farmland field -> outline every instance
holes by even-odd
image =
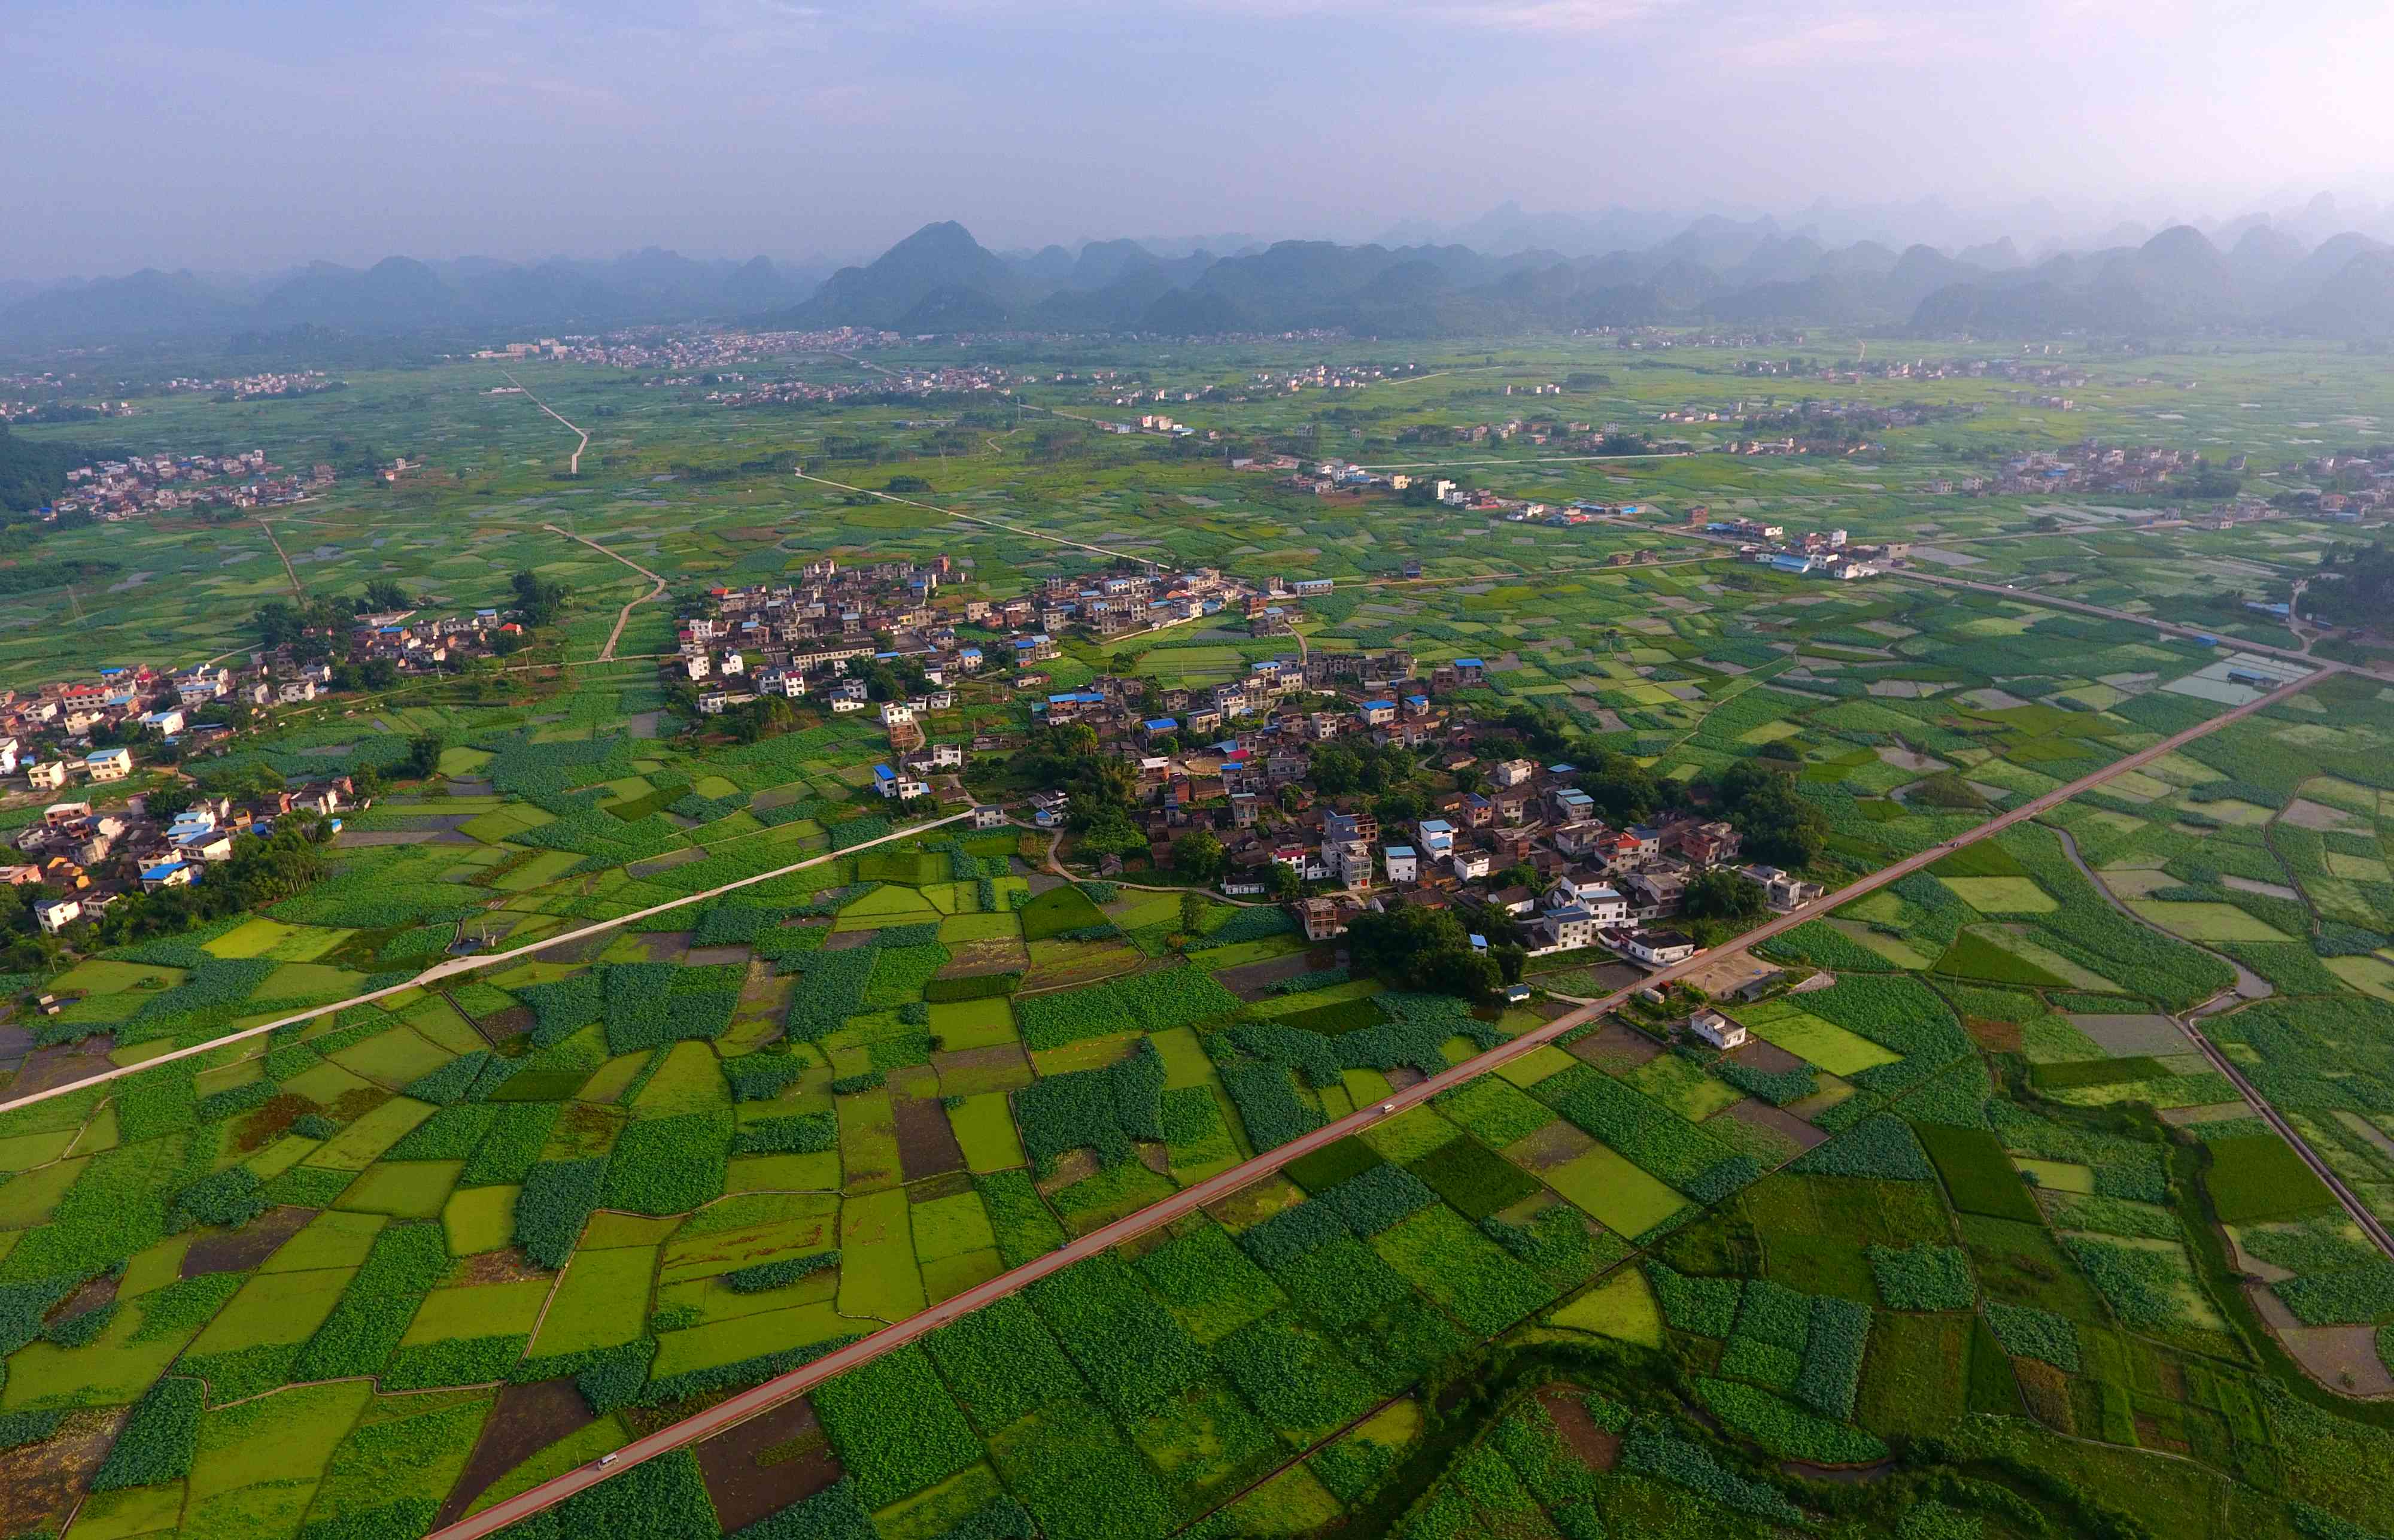
[[[604,424],[580,483],[558,476],[537,416],[465,364],[355,372],[343,392],[270,402],[151,397],[132,420],[20,431],[62,441],[256,442],[300,465],[357,436],[430,453],[437,477],[336,488],[270,520],[171,519],[45,535],[44,555],[148,574],[109,600],[35,586],[0,601],[0,683],[40,684],[80,607],[77,651],[170,666],[246,650],[288,556],[309,594],[394,580],[450,609],[505,603],[518,570],[570,585],[564,615],[505,663],[283,711],[152,784],[349,772],[381,787],[287,894],[179,928],[91,934],[14,977],[1,1099],[117,1067],[133,1074],[0,1113],[1,1533],[406,1540],[945,1299],[1508,1039],[1538,1020],[1358,972],[1269,906],[1181,896],[1163,786],[1148,785],[1108,872],[1074,825],[1052,872],[1048,831],[928,827],[871,789],[892,748],[875,713],[817,710],[743,742],[654,666],[676,645],[669,602],[634,605],[617,660],[598,653],[645,580],[548,526],[565,521],[667,575],[672,591],[797,579],[808,564],[951,560],[940,605],[1012,599],[1101,564],[1073,541],[1169,567],[1335,582],[1292,612],[1307,657],[1406,648],[1423,668],[1483,660],[1437,707],[1554,736],[1534,762],[1605,755],[1655,786],[1709,797],[1733,766],[1769,768],[1818,837],[1785,862],[1834,888],[2204,722],[2247,691],[2203,642],[2040,602],[2059,596],[2253,644],[2297,644],[2245,599],[2319,573],[2324,525],[2153,526],[2144,507],[1932,492],[2003,454],[2125,438],[2249,453],[2256,493],[2300,482],[2320,421],[2376,420],[2384,384],[2364,358],[2295,344],[2072,362],[2097,376],[2066,418],[1978,375],[1796,386],[1888,406],[1923,391],[1967,409],[1848,455],[1562,458],[1503,433],[1462,454],[1414,430],[1535,411],[1624,423],[1769,388],[1737,374],[1772,349],[1519,341],[1427,349],[1442,377],[1374,385],[1351,409],[1230,388],[1351,339],[1119,347],[1193,421],[1282,448],[1441,470],[1513,499],[1639,509],[1567,527],[1282,486],[1202,446],[1069,427],[1092,401],[1061,359],[967,430],[888,401],[768,416],[595,365],[524,363],[545,398]],[[1756,998],[1717,1001],[1756,1040],[1727,1056],[1668,1036],[1694,1002],[1624,1010],[846,1375],[783,1410],[613,1480],[664,1535],[1742,1534],[1855,1525],[1906,1539],[2089,1533],[2303,1538],[2394,1533],[2382,1420],[2348,1398],[2393,1389],[2394,1264],[2185,1033],[2187,1012],[2369,1213],[2394,1220],[2394,713],[2376,680],[2344,673],[1759,947]],[[1138,697],[1231,681],[1299,645],[1218,615],[1119,638],[1068,631],[1044,690],[970,682],[926,731],[980,749],[934,795],[941,819],[1043,788],[1006,757],[1044,730],[1030,704],[1120,671]],[[1934,548],[2000,591],[1789,577],[1698,539],[1680,517],[1695,505]],[[1351,798],[1398,830],[1481,778],[1420,753]],[[1532,965],[1557,990],[1607,994],[1591,953]],[[905,469],[933,488],[904,504],[843,490]],[[742,467],[798,440],[816,481]],[[833,379],[854,366],[822,355],[769,365]],[[1296,796],[1266,825],[1317,839]],[[1808,1471],[1872,1472],[1825,1496]]]

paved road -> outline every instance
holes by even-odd
[[[615,649],[633,608],[639,603],[655,599],[666,591],[666,580],[618,552],[551,523],[544,523],[545,529],[587,546],[631,569],[652,582],[653,586],[650,592],[635,599],[623,607],[604,647],[595,662],[614,662]]]
[[[1639,982],[1590,1003],[1362,1111],[1331,1124],[1087,1234],[1046,1256],[865,1338],[626,1445],[604,1467],[588,1463],[436,1533],[429,1540],[475,1540],[588,1488],[634,1464],[698,1442],[1032,1283],[1224,1198],[1282,1166],[1538,1049],[1627,1001],[1638,989],[1665,985],[1709,964],[1709,954],[1654,971]],[[2296,693],[2314,681],[2307,677],[2004,813],[1951,842],[1910,857],[1744,934],[1732,944],[1740,949],[1757,945],[1836,907],[1927,867],[1953,851],[2033,818],[2109,779],[2141,767],[2206,734]]]
[[[1893,570],[1887,575],[1940,586],[1961,588],[2045,607],[2060,609],[2107,619],[2126,622],[2190,639],[2207,635],[2215,636],[2223,650],[2238,650],[2277,656],[2312,667],[2341,667],[2312,657],[2301,650],[2251,640],[2239,636],[2160,619],[2151,615],[2109,608],[2033,590],[1974,581],[1910,568]]]
[[[2215,1069],[2235,1086],[2243,1097],[2291,1147],[2336,1198],[2348,1215],[2384,1253],[2394,1257],[2394,1235],[2317,1154],[2276,1108],[2253,1086],[2243,1073],[2190,1020],[2179,1022],[2186,1034]]]
[[[443,980],[524,959],[557,946],[607,932],[644,918],[694,904],[735,890],[829,862],[848,854],[912,836],[970,818],[969,811],[903,828],[838,851],[832,851],[500,953],[478,954],[447,959],[421,972],[406,982],[305,1010],[191,1046],[151,1057],[139,1062],[0,1102],[2,1112],[150,1070],[158,1065],[213,1052],[227,1044],[259,1036],[283,1027],[328,1016],[352,1006],[371,1003]]]
[[[2394,1235],[2252,1083],[2238,1066],[2213,1044],[2198,1024],[2203,1019],[2274,994],[2274,987],[2230,956],[2211,952],[2235,969],[2236,984],[2184,1014],[2172,1014],[2170,1020],[2218,1073],[2228,1079],[2257,1114],[2276,1130],[2325,1185],[2362,1231],[2389,1257],[2394,1257]],[[2109,888],[2081,857],[2073,838],[2065,831],[2060,831],[2064,849],[2089,884],[2115,910],[2133,922],[2186,944],[2196,945],[2138,915]]]
[[[529,400],[546,415],[578,435],[580,441],[570,458],[569,474],[577,477],[579,457],[586,449],[590,435],[555,411],[506,370],[501,369],[501,373]]]

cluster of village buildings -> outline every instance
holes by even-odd
[[[257,665],[240,671],[204,664],[168,674],[142,666],[104,667],[96,681],[53,683],[28,691],[0,691],[0,776],[20,777],[33,793],[58,795],[76,786],[100,787],[128,780],[137,771],[140,748],[99,740],[135,735],[140,744],[199,742],[230,730],[193,719],[207,705],[236,699],[265,705],[313,699],[325,671],[321,665],[274,678]],[[14,836],[17,860],[0,863],[0,884],[40,884],[65,895],[36,905],[42,928],[56,933],[125,894],[198,882],[209,865],[231,859],[235,835],[272,833],[273,820],[297,809],[330,818],[350,804],[356,793],[348,776],[332,775],[249,800],[204,799],[170,819],[148,817],[139,796],[124,808],[97,810],[89,800],[58,802]]]
[[[243,375],[204,379],[183,375],[164,382],[160,388],[167,394],[204,393],[232,401],[243,401],[294,398],[327,390],[345,388],[347,383],[318,370],[264,372]]]
[[[649,326],[619,329],[603,334],[554,336],[510,342],[475,351],[470,357],[480,361],[506,362],[541,359],[628,369],[661,369],[672,375],[687,372],[705,373],[766,357],[802,352],[839,352],[893,345],[901,339],[897,333],[844,326],[812,331],[755,330],[739,327],[692,326]],[[675,385],[695,383],[690,378],[664,378],[647,383]]]
[[[1736,373],[1748,377],[1798,377],[1840,384],[1858,384],[1870,380],[1937,380],[1953,378],[1989,378],[2060,387],[2083,387],[2089,383],[2087,373],[2073,364],[2035,362],[2058,354],[2059,344],[2024,345],[2018,356],[1894,359],[1817,360],[1794,357],[1742,360]]]
[[[1406,379],[1422,373],[1422,366],[1415,362],[1400,364],[1322,364],[1293,369],[1254,371],[1243,387],[1210,386],[1201,389],[1116,385],[1114,371],[1097,372],[1098,401],[1121,408],[1151,401],[1209,401],[1234,405],[1308,390],[1356,390],[1383,381]]]
[[[740,388],[709,390],[704,399],[712,403],[735,407],[794,402],[829,402],[862,397],[970,395],[1009,391],[1023,379],[1006,368],[984,364],[932,367],[909,366],[892,370],[875,370],[862,379],[846,382],[820,382],[795,379],[755,383],[740,382]]]
[[[110,521],[199,507],[251,508],[293,504],[333,484],[334,467],[319,463],[304,477],[269,462],[262,451],[253,449],[238,454],[181,456],[160,454],[103,461],[68,471],[68,487],[41,514],[46,520],[78,511]]]
[[[202,797],[169,816],[151,816],[142,796],[135,796],[122,809],[97,809],[88,800],[53,803],[14,836],[14,860],[0,862],[0,885],[35,885],[59,891],[33,903],[34,919],[44,931],[54,934],[98,915],[125,896],[201,883],[209,868],[233,860],[233,840],[243,836],[270,836],[278,821],[298,812],[324,819],[336,833],[341,810],[353,805],[356,796],[349,777],[337,776],[250,798]]]
[[[1484,790],[1451,793],[1412,824],[1384,830],[1361,797],[1322,798],[1313,786],[1312,752],[1344,739],[1431,754],[1450,772],[1480,769],[1480,741],[1504,735],[1439,704],[1438,696],[1484,682],[1483,661],[1468,657],[1422,669],[1406,651],[1271,659],[1254,665],[1244,678],[1204,689],[1152,691],[1138,681],[1106,678],[1033,704],[1034,720],[1091,726],[1101,747],[1136,764],[1151,857],[1169,865],[1174,840],[1192,829],[1212,829],[1226,849],[1225,894],[1253,897],[1270,891],[1274,866],[1336,891],[1299,901],[1296,913],[1314,941],[1340,935],[1357,913],[1401,903],[1455,909],[1483,936],[1500,917],[1524,934],[1532,955],[1600,947],[1643,966],[1663,967],[1694,954],[1695,941],[1667,928],[1693,877],[1717,865],[1738,870],[1775,908],[1792,908],[1820,896],[1822,888],[1772,867],[1739,864],[1741,836],[1728,823],[1689,816],[1620,828],[1599,818],[1572,765],[1511,757],[1493,764]],[[1047,789],[1030,796],[1034,822],[1057,827],[1070,815],[1070,794]]]
[[[1211,568],[1177,575],[1142,568],[1047,580],[1039,593],[1011,600],[934,604],[953,568],[945,554],[926,560],[845,566],[829,558],[806,565],[792,583],[710,589],[704,612],[679,621],[677,653],[664,667],[698,689],[699,710],[713,716],[765,694],[795,698],[823,690],[835,713],[864,710],[869,703],[862,678],[846,677],[859,659],[921,664],[927,681],[942,690],[988,668],[1029,668],[1059,655],[1056,636],[1078,627],[1104,638],[1183,622],[1254,602],[1246,586]],[[998,656],[959,634],[959,625],[1006,634]],[[1045,676],[1017,672],[1018,688],[1035,688]]]
[[[1848,581],[1876,576],[1909,557],[1910,543],[1851,544],[1845,529],[1802,532],[1791,537],[1783,525],[1745,518],[1715,519],[1704,505],[1695,505],[1686,512],[1687,530],[1716,540],[1739,542],[1739,552],[1745,559],[1788,575],[1811,575]]]

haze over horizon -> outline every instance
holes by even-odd
[[[1809,206],[1888,211],[1942,202],[1942,229],[1862,221],[1831,238],[2093,240],[2123,219],[2149,227],[2298,209],[2320,189],[2368,189],[2394,164],[2394,130],[2376,109],[2372,63],[2394,55],[2394,12],[2331,0],[2296,28],[2246,0],[1969,0],[1927,13],[1886,0],[1695,7],[1682,0],[1459,0],[1367,7],[1351,0],[1217,0],[1148,16],[1066,4],[922,0],[872,11],[759,0],[708,0],[664,21],[626,6],[443,0],[401,13],[337,13],[279,0],[165,7],[22,0],[10,21],[20,151],[0,172],[0,275],[21,283],[156,268],[262,271],[314,260],[595,255],[661,244],[697,256],[861,258],[931,219],[957,218],[992,248],[1217,230],[1355,241],[1455,230],[1508,199],[1531,210],[1772,214],[1793,225]]]

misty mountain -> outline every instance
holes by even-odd
[[[0,338],[33,341],[128,336],[234,335],[252,351],[339,351],[339,337],[456,338],[715,318],[791,329],[856,324],[919,336],[1012,329],[1170,336],[1318,329],[1397,338],[1663,324],[1773,329],[1833,323],[1932,335],[2144,335],[2256,326],[2341,336],[2394,335],[2394,247],[2350,230],[2308,246],[2285,226],[2258,217],[2211,228],[2234,233],[2227,244],[2184,223],[2098,248],[2054,252],[2030,266],[2008,237],[1951,253],[1922,243],[1898,248],[1871,238],[1828,245],[1811,230],[1707,215],[1641,244],[1589,254],[1517,243],[1537,233],[1586,236],[1508,205],[1487,217],[1501,252],[1452,241],[1360,244],[1298,239],[1217,255],[1203,249],[1163,256],[1138,241],[1109,240],[996,254],[954,220],[927,225],[873,259],[822,278],[767,260],[703,261],[654,247],[602,261],[384,260],[362,270],[324,262],[253,283],[151,270],[26,295],[0,307]]]
[[[188,333],[230,328],[246,320],[246,307],[199,280],[188,270],[171,274],[150,268],[122,278],[108,278],[48,291],[18,302],[0,314],[0,335],[51,338],[107,337],[162,333]]]
[[[2381,336],[2394,332],[2394,248],[2352,232],[2335,236],[2308,253],[2299,241],[2267,225],[2249,227],[2226,253],[2193,226],[2175,226],[2122,249],[2057,256],[2024,272],[1998,272],[1955,282],[1923,296],[1911,320],[1917,333],[2045,334],[2072,329],[2124,334],[2256,325],[2333,336]]]
[[[980,245],[960,223],[945,221],[924,226],[865,266],[846,268],[834,274],[812,297],[777,321],[795,326],[853,324],[893,327],[938,295],[978,295],[993,304],[1001,314],[1033,296],[1036,289],[1016,268]],[[954,309],[953,298],[935,309]]]
[[[0,306],[0,338],[27,341],[285,332],[307,327],[370,335],[598,327],[741,315],[796,304],[816,289],[821,274],[786,270],[761,257],[743,264],[693,259],[651,247],[607,261],[552,260],[532,266],[472,257],[435,265],[396,256],[362,270],[320,261],[244,292],[182,273],[145,272],[44,290]]]

